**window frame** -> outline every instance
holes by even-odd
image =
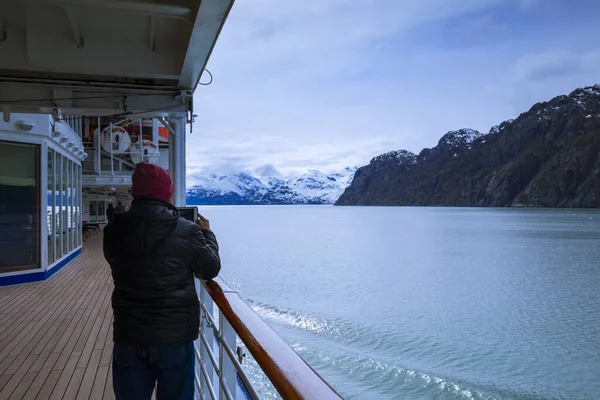
[[[33,150],[33,156],[35,180],[34,192],[35,196],[34,209],[32,215],[34,219],[30,226],[35,227],[37,221],[37,228],[33,236],[33,248],[36,253],[33,261],[35,264],[6,267],[0,269],[0,275],[19,273],[25,271],[38,271],[43,270],[45,263],[44,257],[46,256],[44,252],[44,246],[42,242],[43,229],[43,225],[47,216],[47,210],[43,209],[42,193],[46,193],[47,185],[44,185],[45,179],[42,175],[42,164],[44,161],[43,152],[45,148],[43,140],[23,140],[2,134],[0,134],[0,144],[5,143],[16,145],[30,146]]]
[[[50,192],[49,204],[47,204],[47,209],[50,209],[50,221],[47,222],[47,229],[50,240],[48,240],[47,257],[48,266],[53,264],[56,260],[56,183],[55,170],[56,150],[50,147],[47,148],[48,181],[46,185]]]

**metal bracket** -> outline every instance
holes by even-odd
[[[173,127],[162,117],[157,117],[157,119],[162,125],[166,127],[173,136],[176,136],[176,133]]]
[[[63,115],[61,109],[59,108],[54,108],[52,114],[52,116],[55,122],[57,122],[63,119]]]
[[[188,90],[181,90],[178,95],[175,96],[174,99],[179,100],[181,100],[182,103],[186,103],[189,102],[190,99],[193,99],[193,92]]]
[[[241,346],[237,346],[236,350],[236,354],[238,358],[239,363],[242,364],[244,358],[247,356],[245,352],[243,352],[243,348]]]
[[[189,101],[189,106],[188,117],[186,121],[186,123],[190,125],[190,134],[193,133],[193,124],[196,116],[194,113],[193,100],[193,96],[190,102]]]
[[[206,322],[206,326],[209,328],[213,328],[213,325],[210,319],[206,316],[206,312],[204,311],[202,314],[201,318],[205,320]]]

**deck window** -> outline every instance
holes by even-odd
[[[81,246],[82,242],[82,212],[81,208],[82,202],[81,196],[82,192],[81,183],[81,178],[82,170],[80,165],[76,165],[76,217],[77,215],[76,222],[77,227],[76,232],[76,245],[77,247]]]
[[[40,189],[39,169],[40,149],[38,145],[0,141],[0,273],[7,272],[40,268]]]
[[[48,201],[47,208],[47,220],[48,242],[48,265],[51,265],[55,261],[56,247],[56,201],[55,190],[56,186],[55,171],[55,151],[52,149],[48,149],[48,169],[47,174],[48,178],[47,201]]]
[[[61,258],[68,254],[68,234],[67,236],[69,222],[68,213],[67,180],[68,182],[68,161],[65,157],[61,156],[61,168],[60,191],[59,195],[61,199],[61,232],[60,230],[61,238]]]
[[[48,215],[47,219],[48,241],[48,265],[55,263],[81,245],[81,212],[80,207],[81,185],[81,167],[55,150],[49,149],[48,154]]]
[[[92,222],[98,222],[97,210],[98,206],[98,202],[94,201],[90,201],[89,204],[89,221]]]
[[[109,203],[104,200],[97,201],[93,200],[89,202],[89,218],[90,222],[103,223],[107,223],[106,209]]]
[[[75,235],[75,205],[74,203],[75,199],[75,195],[74,180],[75,182],[74,173],[74,164],[70,159],[68,162],[69,175],[68,184],[69,214],[69,228],[68,232],[69,244],[69,251],[72,251],[74,249]]]

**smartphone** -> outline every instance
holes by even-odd
[[[182,218],[189,220],[193,222],[196,222],[198,218],[198,211],[197,207],[179,207],[178,210]]]

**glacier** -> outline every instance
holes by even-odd
[[[223,175],[217,174],[202,174],[194,176],[193,184],[186,190],[186,200],[188,205],[272,205],[333,204],[350,184],[358,167],[347,167],[341,171],[328,174],[312,169],[299,177],[291,179],[284,179],[279,177],[257,176],[244,172]]]

